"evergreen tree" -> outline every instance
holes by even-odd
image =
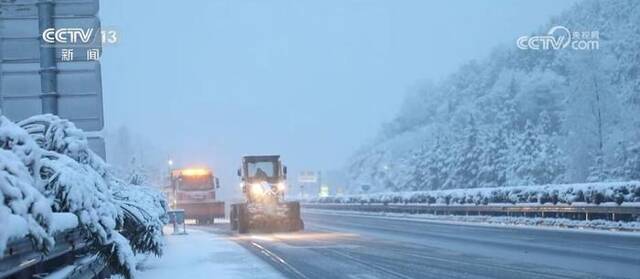
[[[515,185],[534,185],[536,180],[535,177],[536,162],[540,153],[541,153],[539,140],[535,131],[535,128],[531,122],[527,120],[523,133],[518,136],[515,148],[515,153],[512,160],[512,172],[515,176],[514,181],[510,181]]]
[[[509,164],[508,160],[509,156],[509,147],[507,143],[507,131],[505,131],[504,126],[500,126],[495,129],[484,134],[480,162],[480,169],[477,178],[479,188],[480,187],[496,187],[505,186],[507,182],[507,172]]]
[[[631,180],[640,180],[640,144],[634,144],[631,148],[627,149],[627,155],[628,153],[627,159],[624,163],[623,168],[622,167],[626,179]]]
[[[477,178],[480,171],[480,164],[479,162],[482,155],[482,150],[479,144],[479,135],[478,128],[474,119],[473,116],[470,116],[467,123],[464,125],[455,148],[452,153],[453,154],[450,174],[443,188],[447,189],[456,188],[473,188],[478,186],[478,182]]]
[[[447,179],[450,172],[449,168],[451,163],[448,145],[444,144],[442,140],[439,137],[434,146],[430,151],[427,160],[427,166],[425,174],[427,174],[423,178],[426,188],[430,190],[435,189],[442,189],[444,186],[444,184]]]
[[[540,145],[540,152],[537,163],[537,170],[535,174],[537,184],[561,183],[565,182],[564,177],[566,170],[565,160],[566,160],[564,153],[561,150],[554,142],[555,133],[552,124],[552,118],[549,112],[545,110],[540,113],[538,120],[538,126],[537,131],[538,141]]]
[[[607,181],[609,177],[608,172],[605,165],[604,158],[603,154],[599,152],[593,156],[594,158],[594,164],[590,167],[590,171],[589,175],[587,179],[588,182],[600,182]]]

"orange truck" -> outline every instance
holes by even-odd
[[[219,180],[210,169],[206,168],[185,168],[171,170],[170,181],[169,185],[165,188],[165,192],[173,209],[183,209],[185,212],[185,219],[195,220],[196,224],[213,224],[215,218],[225,218],[224,201],[216,201],[216,190],[220,188]]]

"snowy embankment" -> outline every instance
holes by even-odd
[[[448,205],[463,205],[514,204],[536,203],[541,204],[563,204],[584,203],[596,205],[607,203],[614,203],[620,205],[640,205],[640,182],[636,181],[629,182],[618,182],[550,185],[489,188],[453,189],[449,190],[404,192],[391,192],[364,194],[335,196],[314,199],[309,202],[322,203],[354,203],[358,204],[371,203],[398,204],[425,204]]]
[[[55,246],[54,235],[60,231],[73,228],[81,230],[93,251],[110,265],[111,270],[129,277],[135,272],[135,255],[141,253],[162,254],[161,230],[166,220],[167,205],[160,193],[147,186],[132,185],[113,176],[105,162],[90,150],[84,132],[78,129],[70,122],[51,115],[33,116],[16,124],[0,115],[0,255],[4,255],[7,243],[28,236],[36,249],[46,252]]]
[[[137,278],[143,279],[148,278],[247,278],[256,278],[269,279],[282,277],[276,270],[227,237],[197,230],[191,228],[186,235],[176,235],[166,234],[167,242],[166,255],[161,258],[148,258],[140,263]]]

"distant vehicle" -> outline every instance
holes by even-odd
[[[218,178],[214,176],[210,169],[202,168],[186,168],[184,169],[176,169],[171,171],[170,182],[165,191],[173,209],[184,209],[185,213],[185,219],[190,219],[194,220],[199,224],[213,224],[215,218],[225,218],[224,206],[224,202],[220,201],[216,201],[216,190],[220,187]]]
[[[242,160],[242,167],[238,171],[238,175],[241,179],[241,185],[245,198],[245,203],[231,204],[230,221],[232,230],[236,230],[240,233],[246,233],[253,230],[266,232],[298,231],[304,229],[304,224],[300,216],[300,204],[296,202],[285,202],[287,167],[282,165],[279,155],[268,155],[264,156],[245,156]]]

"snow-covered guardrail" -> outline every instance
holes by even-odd
[[[27,238],[22,238],[8,243],[4,253],[0,258],[0,278],[5,278],[11,276],[22,277],[18,275],[23,273],[29,275],[37,273],[50,272],[57,268],[46,263],[53,261],[58,261],[58,264],[70,264],[74,259],[75,252],[83,251],[87,244],[80,230],[74,229],[58,233],[54,236],[56,245],[51,250],[45,253],[40,249],[36,247],[31,239]]]
[[[480,215],[513,216],[548,217],[559,217],[563,218],[588,220],[595,219],[603,219],[615,221],[625,221],[638,220],[640,217],[640,206],[570,205],[540,205],[536,204],[526,205],[497,204],[491,205],[437,205],[415,204],[353,204],[319,203],[305,203],[302,207],[316,209],[360,211],[369,212],[405,213],[414,214],[453,215]]]

